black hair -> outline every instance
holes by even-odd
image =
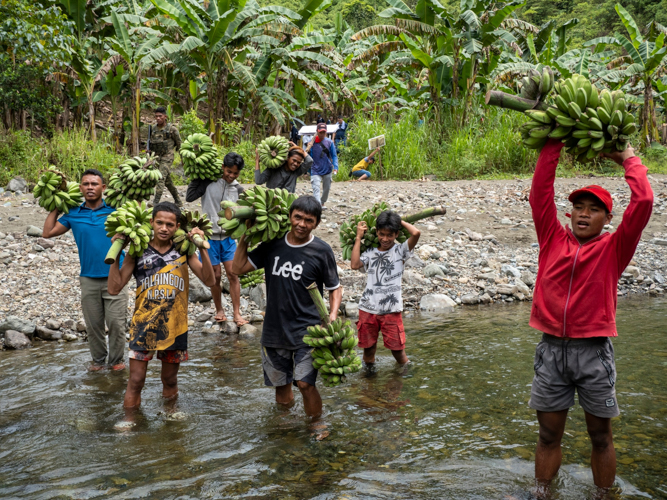
[[[374,163],[375,161],[375,157],[372,157],[368,159],[367,162],[370,163]]]
[[[99,170],[90,168],[84,171],[81,177],[82,180],[84,176],[88,175],[92,175],[97,176],[101,179],[103,185],[105,182],[103,175]]]
[[[294,210],[298,210],[306,214],[315,216],[318,224],[321,220],[322,209],[321,205],[317,199],[313,196],[309,195],[302,195],[295,200],[290,207],[289,211],[290,217]]]
[[[245,163],[243,157],[239,154],[235,152],[231,152],[226,154],[223,160],[224,166],[229,167],[237,167],[240,171],[244,167]]]
[[[156,106],[154,113],[159,113],[167,115],[167,111],[165,107],[163,106],[158,106],[157,108]]]
[[[305,153],[303,150],[297,149],[291,149],[288,153],[287,158],[289,158],[295,155],[298,155],[302,157],[302,159],[305,159]]]
[[[390,211],[384,211],[377,217],[376,224],[376,230],[387,229],[397,233],[402,229],[402,222],[401,218],[397,213]]]
[[[156,204],[153,209],[152,218],[155,218],[158,212],[162,212],[160,211],[171,213],[175,215],[179,222],[182,214],[182,213],[179,207],[175,204],[171,202],[161,202]]]

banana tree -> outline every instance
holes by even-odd
[[[596,38],[585,43],[584,47],[593,47],[595,52],[607,45],[613,45],[625,49],[626,54],[609,65],[618,66],[620,72],[626,77],[639,83],[638,87],[643,87],[643,99],[641,123],[642,146],[646,146],[659,139],[655,109],[654,90],[661,74],[665,71],[666,65],[667,45],[665,45],[666,29],[654,22],[650,24],[644,37],[633,18],[622,5],[616,4],[615,8],[630,38],[617,33],[612,37]]]

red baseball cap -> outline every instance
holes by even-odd
[[[327,130],[327,125],[324,123],[320,123],[318,124],[317,125],[317,131],[323,130]]]
[[[569,196],[569,201],[573,203],[579,197],[584,194],[589,194],[594,196],[600,200],[606,208],[608,212],[612,212],[613,203],[611,195],[608,191],[600,186],[596,185],[590,185],[583,188],[573,191]]]

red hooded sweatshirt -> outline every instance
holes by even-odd
[[[653,204],[653,193],[647,177],[647,169],[638,157],[629,158],[623,164],[626,180],[631,190],[631,200],[616,231],[612,233],[604,233],[581,246],[569,227],[564,228],[558,220],[554,187],[555,175],[563,143],[551,139],[541,151],[533,178],[530,196],[530,203],[540,249],[537,275],[529,326],[551,335],[579,338],[607,336],[612,337],[617,336],[615,317],[617,302],[617,284],[621,274],[632,259],[642,233],[650,218]]]

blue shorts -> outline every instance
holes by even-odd
[[[369,178],[371,177],[371,173],[369,171],[361,169],[362,170],[359,170],[351,172],[351,175],[356,177],[360,177],[364,175],[364,174]]]
[[[208,251],[212,266],[215,266],[225,262],[233,260],[237,246],[235,241],[231,238],[228,237],[223,240],[209,240],[210,247]],[[201,262],[201,255],[200,260]]]

